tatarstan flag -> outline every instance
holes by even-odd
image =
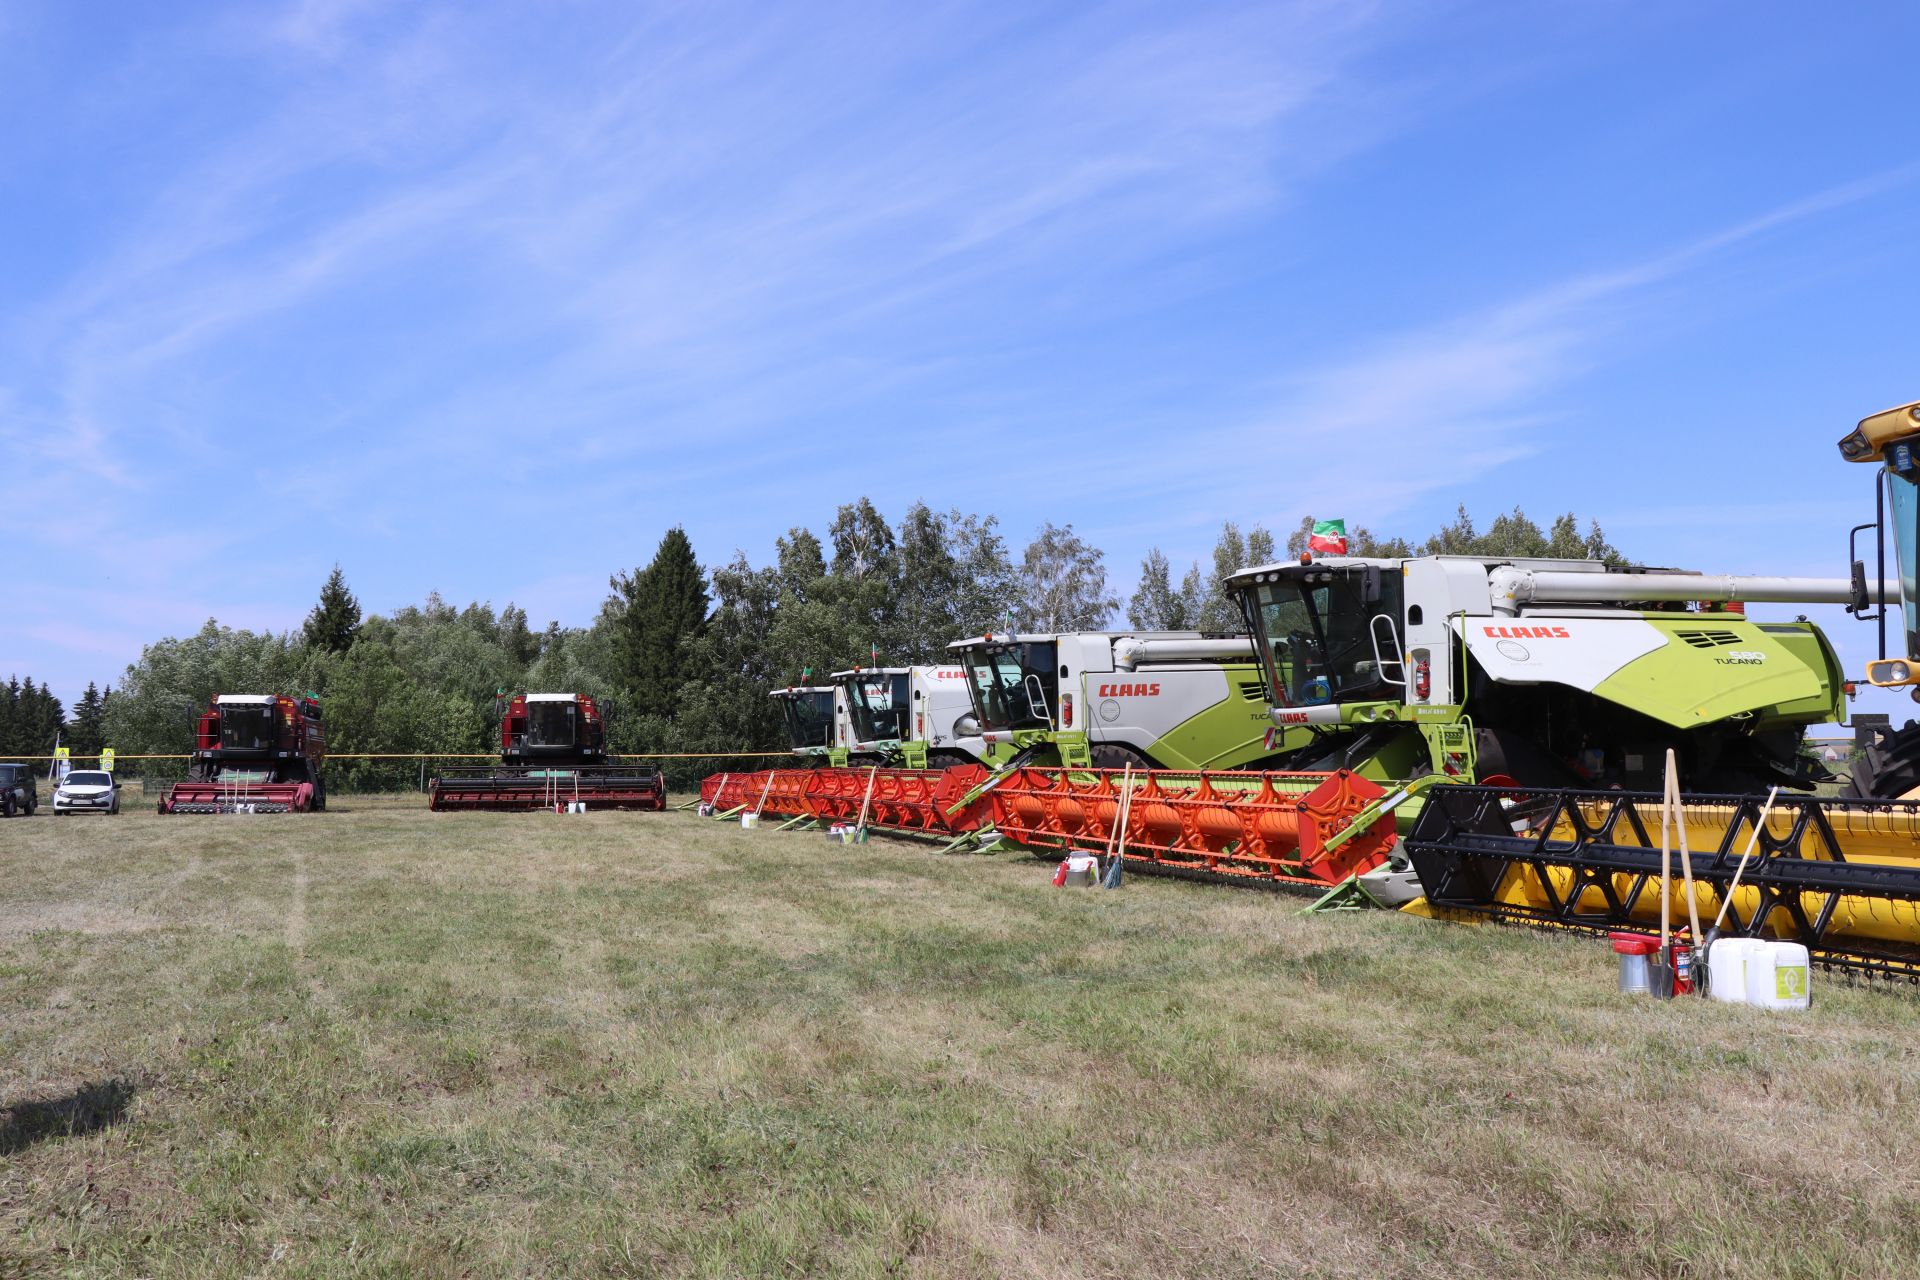
[[[1348,541],[1343,520],[1314,520],[1308,544],[1309,549],[1314,552],[1341,555],[1348,552]]]

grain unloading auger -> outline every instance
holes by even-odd
[[[429,809],[437,811],[462,810],[522,811],[561,808],[664,810],[667,801],[661,769],[649,764],[622,764],[608,757],[602,711],[591,696],[580,694],[531,693],[513,695],[500,716],[501,766],[446,769],[429,781]]]
[[[189,779],[173,785],[156,806],[160,814],[286,813],[325,809],[326,795],[321,770],[325,754],[325,737],[319,701],[309,696],[221,694],[195,718],[195,744],[189,760]]]

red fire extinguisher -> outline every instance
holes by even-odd
[[[1675,938],[1671,945],[1671,960],[1674,976],[1674,994],[1691,994],[1694,988],[1692,968],[1693,954],[1693,947],[1686,934],[1682,933]]]
[[[1068,859],[1063,859],[1059,864],[1053,879],[1054,886],[1062,888],[1065,884],[1069,869]]]

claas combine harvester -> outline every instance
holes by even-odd
[[[175,784],[157,804],[160,814],[202,814],[303,812],[325,809],[326,797],[321,768],[325,754],[325,737],[319,701],[309,696],[220,694],[196,717],[188,780]]]
[[[848,714],[848,751],[851,764],[941,769],[977,762],[987,757],[987,746],[972,718],[972,702],[967,691],[965,673],[958,665],[926,665],[856,668],[832,673]]]
[[[1826,966],[1920,981],[1920,731],[1911,723],[1865,750],[1835,797],[1808,794],[1811,767],[1782,758],[1793,722],[1809,723],[1816,694],[1795,668],[1824,669],[1831,655],[1806,624],[1760,624],[1761,639],[1711,605],[1674,618],[1648,617],[1663,641],[1637,661],[1681,657],[1686,666],[1642,677],[1615,655],[1589,662],[1587,685],[1670,729],[1690,791],[1680,810],[1704,917],[1713,918],[1725,902],[1727,934],[1801,941]],[[1426,895],[1421,909],[1589,931],[1647,924],[1661,915],[1661,806],[1649,762],[1634,763],[1624,758],[1574,786],[1434,786],[1403,847]],[[1843,603],[1852,614],[1882,621],[1882,656],[1867,668],[1870,684],[1920,688],[1920,557],[1919,404],[1871,415],[1840,442],[1849,461],[1880,464],[1877,518],[1853,531],[1874,530],[1881,548],[1890,529],[1897,560],[1904,657],[1886,655],[1884,623],[1892,604],[1877,572],[1872,584],[1859,558],[1848,581],[1775,597]],[[1457,671],[1464,654],[1468,683],[1489,678],[1473,642],[1475,630],[1504,627],[1516,645],[1542,648],[1521,627],[1580,628],[1577,585],[1551,579],[1528,593],[1526,581],[1502,573],[1489,597],[1495,617],[1462,617],[1449,645]],[[1700,579],[1702,600],[1766,598],[1736,580]],[[1558,621],[1499,610],[1530,597],[1558,602]],[[1680,647],[1727,655],[1726,676],[1702,666],[1693,654],[1666,654]],[[1667,586],[1635,600],[1666,602],[1691,593]],[[1757,784],[1778,782],[1790,789],[1761,797]],[[1676,882],[1671,910],[1684,919]],[[1722,724],[1745,701],[1748,715]],[[1438,659],[1444,633],[1427,650]]]
[[[570,808],[663,810],[667,802],[662,772],[655,766],[618,763],[606,750],[603,711],[589,695],[568,693],[521,693],[497,706],[502,759],[499,767],[456,768],[444,770],[429,782],[429,808],[436,811],[459,810],[519,811]]]
[[[948,645],[966,672],[978,729],[988,746],[1021,753],[1030,763],[1111,769],[1230,770],[1260,767],[1286,750],[1269,726],[1264,680],[1247,635],[1144,632],[990,633]]]
[[[770,696],[779,704],[791,750],[810,767],[846,766],[849,754],[847,746],[849,719],[844,688],[837,686],[796,686],[773,690]]]

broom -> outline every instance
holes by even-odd
[[[1660,919],[1659,947],[1655,957],[1649,964],[1649,992],[1655,999],[1670,999],[1673,994],[1673,970],[1670,962],[1671,916],[1670,896],[1673,811],[1673,783],[1674,759],[1669,751],[1661,811],[1661,840]]]
[[[1126,826],[1129,820],[1132,799],[1131,776],[1131,764],[1129,760],[1124,769],[1122,792],[1116,807],[1116,821],[1108,843],[1109,864],[1101,880],[1102,888],[1119,888],[1122,880]]]
[[[1671,811],[1678,836],[1685,895],[1690,927],[1690,936],[1696,949],[1702,947],[1703,939],[1697,907],[1697,898],[1691,863],[1690,850],[1674,749],[1667,750],[1667,770],[1665,804]],[[1704,983],[1699,979],[1704,970],[1704,950],[1696,950],[1693,962],[1695,990],[1704,993]]]

